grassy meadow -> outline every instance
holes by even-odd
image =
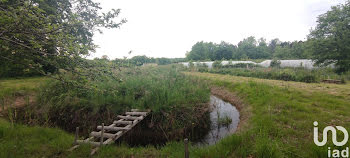
[[[175,107],[182,108],[197,106],[203,106],[203,104],[193,104],[199,101],[205,102],[209,92],[207,87],[219,87],[240,99],[243,103],[239,107],[242,122],[237,133],[223,139],[215,145],[200,147],[190,145],[190,157],[325,157],[327,149],[316,147],[313,142],[313,121],[318,121],[321,129],[328,125],[340,125],[348,129],[350,117],[350,84],[344,84],[306,83],[289,81],[273,80],[198,72],[181,72],[175,67],[163,67],[159,69],[154,69],[126,71],[121,83],[116,86],[120,89],[126,88],[126,91],[117,91],[115,97],[119,99],[118,105],[128,105],[127,108],[149,108],[154,110],[154,116],[157,112],[172,111]],[[0,121],[0,157],[7,157],[14,153],[15,157],[24,157],[24,155],[31,155],[28,157],[89,157],[91,146],[85,145],[72,152],[66,151],[72,145],[74,134],[62,130],[60,126],[50,124],[24,125],[17,123],[12,123],[8,117],[4,116]],[[94,157],[184,157],[184,146],[182,141],[169,141],[165,146],[141,146],[131,147],[123,143],[118,145],[104,146]],[[27,85],[20,80],[7,80],[1,83],[9,87],[15,87],[14,92],[18,89],[30,93],[38,91],[38,95],[54,82],[50,82],[42,87],[37,81],[46,81],[46,78],[29,78],[27,83],[37,83],[26,89]],[[92,105],[96,106],[117,103],[105,98]],[[180,115],[181,110],[177,115],[175,113],[167,115],[177,118],[187,115]],[[87,104],[84,97],[78,96],[82,99],[75,102]],[[59,104],[52,104],[53,108],[63,106]],[[140,93],[142,94],[142,99],[135,99]],[[188,93],[195,88],[199,92]],[[43,102],[38,98],[38,103],[51,103]],[[80,106],[70,104],[65,106]],[[188,111],[189,116],[194,111]],[[70,92],[71,97],[76,93]],[[192,98],[187,98],[187,93]],[[145,89],[152,91],[143,91]],[[121,98],[125,99],[123,103]],[[159,98],[168,98],[164,100]],[[132,102],[126,101],[135,100]]]
[[[234,155],[238,157],[245,157],[252,155],[255,157],[324,157],[327,153],[327,149],[318,147],[313,142],[313,122],[318,121],[321,129],[329,125],[339,125],[348,128],[350,124],[347,120],[350,120],[350,90],[349,92],[350,84],[341,85],[318,83],[304,83],[288,81],[283,81],[260,79],[227,75],[223,75],[206,73],[186,72],[187,75],[199,77],[212,83],[213,85],[223,87],[241,97],[244,101],[245,105],[251,112],[247,127],[236,135],[223,140],[222,142],[238,139],[245,143],[240,143],[236,146],[232,146],[229,151]],[[209,149],[207,155],[212,155]]]
[[[9,96],[18,95],[27,95],[31,93],[36,93],[38,90],[38,86],[39,86],[44,83],[50,79],[43,77],[33,77],[29,78],[11,79],[1,79],[0,82],[0,88],[1,86],[0,93],[0,98],[9,97]]]

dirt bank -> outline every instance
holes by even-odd
[[[219,87],[213,86],[211,88],[211,94],[217,96],[223,100],[230,103],[236,107],[239,110],[240,114],[240,121],[237,128],[237,132],[239,132],[246,129],[248,120],[251,114],[249,109],[251,108],[246,104],[244,104],[241,98],[236,94],[227,90],[223,87]]]

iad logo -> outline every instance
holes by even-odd
[[[336,128],[335,128],[332,126],[328,126],[323,129],[323,134],[322,132],[323,137],[321,142],[319,141],[318,136],[318,123],[316,120],[314,123],[314,143],[318,146],[324,146],[327,142],[327,135],[328,131],[331,131],[332,137],[332,141],[334,145],[338,146],[342,146],[346,144],[348,140],[349,136],[347,131],[344,127],[340,126],[336,126]],[[337,149],[335,149],[331,151],[330,147],[328,147],[328,157],[349,157],[349,149],[347,146],[345,150],[340,151]],[[336,129],[341,131],[344,135],[344,139],[340,142],[337,141],[337,133]]]

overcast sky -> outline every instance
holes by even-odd
[[[310,28],[316,26],[316,20],[317,16],[329,10],[331,6],[342,3],[346,0],[175,0],[171,1],[167,0],[95,0],[101,3],[102,8],[106,11],[115,8],[121,9],[120,18],[125,18],[128,22],[122,25],[120,29],[105,29],[103,34],[96,33],[94,40],[96,44],[100,47],[92,57],[100,57],[103,55],[108,55],[110,59],[119,58],[126,56],[145,55],[151,57],[185,57],[185,53],[191,50],[192,45],[199,41],[214,42],[218,43],[224,41],[234,44],[249,36],[255,36],[256,38],[265,37],[268,41],[274,38],[278,38],[283,41],[305,40]],[[127,55],[129,51],[133,51],[131,55]]]

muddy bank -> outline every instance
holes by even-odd
[[[220,98],[225,101],[230,103],[236,107],[240,114],[240,118],[239,116],[240,121],[238,125],[237,130],[236,132],[240,132],[242,130],[247,128],[247,122],[251,114],[250,109],[250,107],[244,104],[242,100],[236,93],[228,91],[223,87],[212,86],[211,89],[211,94],[216,96]]]

